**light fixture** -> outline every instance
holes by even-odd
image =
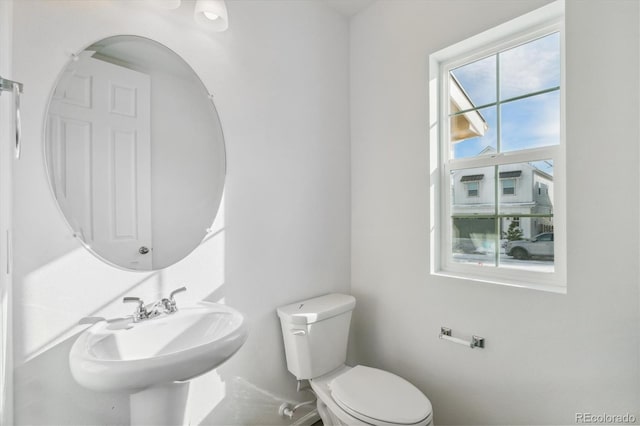
[[[220,32],[225,31],[228,27],[228,16],[226,6],[224,0],[197,0],[195,4],[194,18],[199,23],[205,25],[211,29]]]
[[[152,4],[153,3],[159,7],[166,9],[175,9],[179,7],[181,3],[181,0],[152,0]]]

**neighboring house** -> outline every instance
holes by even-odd
[[[458,229],[460,238],[472,233],[495,234],[495,223],[493,219],[482,219],[469,218],[468,215],[495,215],[495,191],[498,190],[499,214],[509,216],[500,218],[500,235],[504,236],[511,223],[515,221],[524,234],[523,238],[530,238],[540,233],[553,231],[552,215],[553,211],[553,176],[527,163],[500,165],[497,186],[495,179],[495,167],[457,170],[452,173],[452,211],[454,218],[454,227]],[[488,146],[480,155],[490,154],[494,149]],[[521,217],[533,214],[549,215],[549,217]],[[454,216],[467,216],[462,219]]]

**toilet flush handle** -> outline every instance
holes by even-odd
[[[293,335],[302,336],[306,335],[306,330],[300,329],[292,329],[291,332]]]

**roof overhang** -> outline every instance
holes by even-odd
[[[487,132],[488,125],[478,110],[473,110],[475,106],[453,74],[450,73],[450,79],[449,90],[451,106],[451,114],[455,114],[451,116],[451,125],[450,129],[451,135],[451,142],[455,143],[475,137],[482,136]],[[467,111],[462,113],[457,114],[462,111]]]

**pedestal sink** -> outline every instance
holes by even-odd
[[[184,424],[184,403],[188,387],[188,380],[214,369],[233,355],[246,342],[247,328],[243,315],[231,308],[217,303],[201,302],[191,307],[185,307],[176,312],[137,322],[130,318],[98,322],[80,334],[71,349],[69,359],[72,375],[78,383],[89,389],[97,391],[126,392],[131,394],[131,424],[175,425]]]

